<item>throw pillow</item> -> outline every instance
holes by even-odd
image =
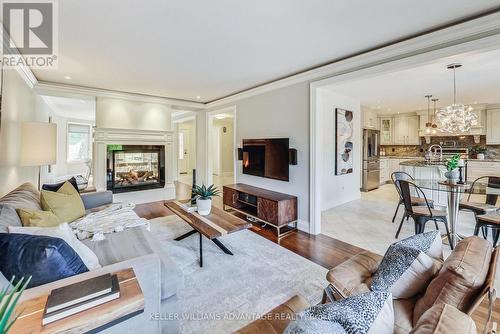
[[[53,191],[51,192],[56,192],[63,186],[65,182],[69,182],[78,192],[78,187],[77,182],[75,177],[72,177],[66,181],[54,184],[46,184],[42,185],[42,190]]]
[[[33,276],[27,288],[34,287],[82,273],[87,272],[87,268],[78,255],[65,241],[59,238],[21,234],[7,233],[0,233],[0,251],[2,255],[0,258],[0,270],[4,276],[9,277],[14,276],[18,278]]]
[[[403,245],[409,247],[415,248],[423,252],[434,259],[443,260],[442,243],[440,232],[438,230],[434,230],[429,232],[417,234],[397,242],[393,244]]]
[[[83,217],[85,214],[85,210],[83,202],[79,194],[70,183],[66,181],[60,189],[56,192],[44,190],[41,191],[41,199],[42,209],[46,211],[50,211],[56,215],[62,222],[72,222],[77,219]]]
[[[22,224],[20,218],[18,214],[14,208],[8,205],[2,204],[0,202],[0,232],[5,233],[9,232],[8,231],[8,226],[22,226]]]
[[[38,211],[26,209],[17,209],[17,214],[18,214],[23,226],[49,227],[56,226],[62,223],[56,215],[49,211]]]
[[[394,334],[394,314],[392,297],[390,293],[386,292],[370,292],[349,297],[333,303],[316,305],[298,314],[298,319],[316,319],[333,322],[339,324],[347,333],[390,334]],[[297,325],[293,322],[286,328],[291,330]]]
[[[67,223],[63,223],[55,227],[21,227],[9,226],[9,233],[14,233],[34,235],[40,235],[54,237],[63,239],[80,257],[84,263],[86,267],[90,270],[96,269],[101,267],[98,259],[95,253],[78,239]]]
[[[390,246],[380,264],[372,279],[371,286],[371,291],[388,291],[392,294],[394,299],[406,299],[414,296],[424,290],[440,269],[441,265],[439,261],[432,258],[417,248],[408,247],[397,243]]]
[[[309,319],[306,318],[302,319],[298,319],[290,323],[282,334],[347,334],[343,327],[338,323],[324,320],[316,319]]]

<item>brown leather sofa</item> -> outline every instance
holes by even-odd
[[[423,314],[410,334],[477,334],[476,326],[471,317],[451,306],[446,304],[437,304]],[[281,334],[296,314],[304,310],[310,306],[306,300],[298,294],[284,303],[250,324],[238,330],[235,334]]]
[[[491,310],[495,298],[494,283],[495,278],[500,246],[493,251],[490,243],[478,237],[469,237],[461,241],[443,264],[442,268],[422,294],[411,299],[402,299],[394,300],[395,324],[395,333],[438,333],[442,334],[461,333],[476,333],[476,327],[470,316],[477,308],[485,298],[489,298]],[[327,277],[334,291],[334,298],[339,299],[369,291],[371,280],[383,257],[365,250],[328,272]],[[240,329],[235,333],[242,334],[267,333],[274,334],[282,333],[290,321],[294,319],[294,315],[304,310],[310,306],[302,296],[295,296],[289,300],[250,324]]]
[[[493,286],[496,274],[496,266],[498,261],[499,251],[498,247],[492,253],[492,246],[488,241],[477,237],[468,237],[459,242],[455,249],[444,262],[441,269],[428,286],[425,292],[410,299],[394,299],[395,325],[395,334],[410,333],[424,313],[435,305],[446,304],[451,306],[468,315],[472,314],[487,296],[490,300],[491,308],[495,293]],[[327,278],[334,290],[336,298],[342,298],[368,291],[372,277],[381,261],[382,256],[366,251],[356,255],[328,272]]]

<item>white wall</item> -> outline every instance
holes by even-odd
[[[319,117],[319,124],[322,124],[319,135],[321,139],[321,147],[318,153],[319,160],[317,161],[321,167],[320,179],[321,209],[323,211],[356,199],[361,197],[360,189],[361,183],[360,172],[362,151],[361,134],[361,124],[362,118],[360,101],[353,98],[336,93],[324,88],[318,91],[317,117]],[[353,173],[342,175],[335,175],[335,140],[336,136],[335,121],[335,108],[341,108],[354,112],[354,128]]]
[[[127,129],[142,130],[167,131],[172,131],[171,122],[171,109],[168,105],[110,98],[97,97],[96,106],[96,128],[103,128]]]
[[[290,147],[298,150],[298,165],[290,167],[290,181],[286,182],[242,174],[241,162],[237,163],[236,181],[267,189],[298,196],[298,208],[299,228],[309,233],[309,83],[305,82],[240,100],[231,105],[236,105],[236,145],[241,146],[243,139],[282,137],[290,137]],[[198,130],[199,142],[203,142],[206,127],[199,125]],[[206,161],[203,150],[199,148],[198,163],[199,168],[204,166],[201,161]],[[198,124],[206,124],[206,115],[198,114]],[[223,109],[223,106],[215,109]]]
[[[4,76],[3,83],[1,112],[0,145],[0,197],[25,182],[30,182],[36,185],[38,176],[38,169],[35,167],[20,167],[20,127],[22,122],[31,121],[48,121],[48,114],[42,111],[37,112],[35,106],[36,94],[26,83],[16,70],[11,69],[7,69],[3,71]]]
[[[233,174],[234,158],[235,160],[234,154],[235,150],[233,142],[234,138],[233,122],[233,118],[226,118],[221,120],[217,119],[213,119],[213,124],[219,134],[219,140],[218,144],[220,152],[220,158],[218,174],[225,176],[230,176]],[[214,167],[214,174],[217,174]],[[226,132],[222,131],[225,127]],[[211,132],[214,133],[215,131]],[[215,155],[214,160],[215,162]]]

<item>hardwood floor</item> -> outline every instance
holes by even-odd
[[[250,230],[286,248],[291,251],[308,259],[328,269],[338,265],[354,255],[364,250],[358,247],[324,235],[311,235],[301,231],[295,231],[278,241],[274,230],[267,227],[263,227],[259,224],[255,224]],[[136,213],[141,217],[148,219],[173,215],[173,213],[163,205],[163,201],[137,205],[135,209]],[[482,332],[484,324],[487,318],[488,302],[484,301],[478,309],[472,316],[477,325],[478,333]],[[178,199],[186,199],[190,197],[190,186],[178,182],[176,185]],[[500,323],[500,306],[498,302],[494,306],[493,321]],[[214,201],[214,206],[222,206],[222,201]]]

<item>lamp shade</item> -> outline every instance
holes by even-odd
[[[57,141],[57,125],[53,123],[31,122],[26,122],[21,124],[21,166],[34,166],[51,165],[56,163]]]

